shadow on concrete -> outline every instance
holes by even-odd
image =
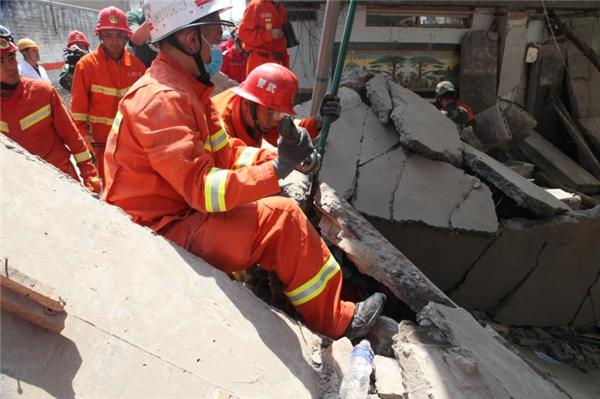
[[[61,335],[48,331],[5,312],[1,310],[0,327],[1,336],[0,353],[0,370],[2,374],[15,380],[14,392],[7,391],[11,384],[5,377],[2,385],[3,397],[29,397],[33,396],[32,392],[27,392],[28,387],[23,387],[21,382],[41,388],[53,397],[65,399],[75,399],[75,394],[72,384],[73,380],[81,365],[82,359],[74,342]]]
[[[257,297],[248,289],[232,281],[224,274],[220,276],[214,274],[212,270],[207,269],[198,262],[199,258],[171,241],[167,240],[175,249],[182,258],[195,272],[203,277],[213,278],[217,284],[239,310],[242,315],[254,326],[264,344],[273,352],[288,369],[291,375],[295,376],[306,388],[311,394],[316,395],[318,387],[317,375],[305,359],[302,347],[297,333],[293,331],[283,319],[275,317],[270,313],[276,310]],[[222,272],[215,268],[217,274]],[[239,294],[243,289],[244,295]]]

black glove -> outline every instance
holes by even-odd
[[[340,117],[341,111],[341,105],[340,98],[331,94],[326,94],[323,99],[319,111],[320,116],[323,118],[326,116],[330,116],[332,122],[336,121]]]
[[[313,145],[307,130],[301,127],[297,127],[300,138],[297,143],[293,143],[281,137],[278,140],[278,158],[272,161],[279,178],[283,179],[289,175],[301,162],[312,154],[313,150]]]

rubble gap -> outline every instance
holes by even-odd
[[[540,187],[536,185],[484,153],[477,150],[465,143],[463,156],[465,163],[472,172],[490,184],[497,188],[519,205],[529,210],[537,216],[545,217],[567,212],[570,208]]]
[[[389,79],[388,75],[382,74],[377,74],[366,83],[366,91],[371,107],[376,114],[379,120],[383,124],[388,123],[390,114],[393,108],[392,101],[388,88],[389,84]]]
[[[443,115],[431,104],[413,92],[395,83],[389,83],[390,93],[394,107],[390,116],[404,146],[409,149],[431,159],[442,160],[458,166],[462,163],[462,146],[456,125],[449,119]]]

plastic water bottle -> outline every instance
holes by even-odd
[[[373,369],[372,362],[373,364],[374,354],[369,341],[364,339],[357,345],[352,350],[349,369],[343,379],[340,388],[340,399],[364,399],[367,397],[370,385],[370,376]]]

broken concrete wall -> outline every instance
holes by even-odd
[[[565,43],[565,47],[567,54],[567,63],[569,70],[567,82],[569,91],[572,112],[575,119],[583,119],[595,117],[600,117],[600,72],[585,56],[574,44],[570,42]]]
[[[525,92],[526,88],[521,86],[521,81],[525,66],[525,57],[527,45],[527,32],[528,13],[524,11],[506,11],[506,15],[497,17],[498,25],[500,49],[498,83],[498,97],[508,100],[516,102],[523,105],[525,100]]]
[[[474,31],[464,35],[461,41],[460,78],[460,98],[468,104],[472,106],[474,112],[477,114],[490,107],[496,103],[497,68],[498,68],[498,37],[496,32],[482,31]]]
[[[149,397],[162,393],[166,396],[205,397],[220,389],[239,397],[320,397],[315,371],[308,360],[314,343],[318,350],[320,338],[268,306],[239,284],[232,281],[223,273],[147,229],[135,224],[119,209],[97,200],[79,184],[38,158],[24,153],[17,145],[0,134],[0,158],[2,162],[2,223],[7,234],[3,237],[2,256],[13,267],[53,288],[66,302],[67,318],[64,333],[61,337],[4,317],[2,321],[2,374],[0,390],[13,398],[19,391],[28,397],[130,397],[143,392]]]

